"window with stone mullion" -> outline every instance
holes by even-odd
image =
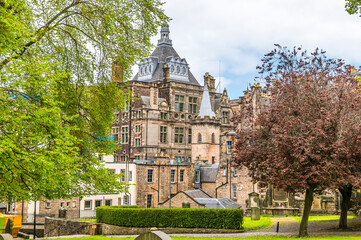
[[[167,141],[167,127],[165,126],[160,126],[160,142],[162,143],[166,143]]]
[[[188,108],[188,112],[191,113],[196,113],[197,109],[197,98],[193,97],[189,97]]]
[[[177,143],[182,144],[184,139],[184,130],[185,129],[176,127],[175,130],[175,141],[173,142]]]
[[[179,95],[175,95],[175,111],[178,112],[183,112],[184,110],[184,96]]]

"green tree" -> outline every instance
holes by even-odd
[[[130,75],[130,67],[147,54],[151,48],[150,37],[156,33],[159,26],[168,20],[161,7],[163,3],[158,0],[0,0],[0,182],[0,201],[35,200],[44,197],[50,199],[77,196],[99,192],[119,192],[127,187],[120,183],[119,176],[110,176],[108,171],[103,166],[96,153],[111,154],[115,146],[114,142],[108,138],[109,128],[114,121],[114,113],[129,97],[129,90],[126,85],[121,87],[111,80],[113,62],[123,68],[119,71],[126,80]]]
[[[361,0],[346,0],[346,6],[345,4],[346,11],[350,14],[359,14],[361,17]]]

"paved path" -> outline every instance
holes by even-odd
[[[174,236],[201,237],[237,237],[260,236],[272,236],[276,235],[291,236],[297,236],[299,229],[299,224],[295,219],[291,218],[272,218],[273,225],[268,229],[263,229],[248,231],[242,233],[220,234],[168,234]],[[308,228],[308,232],[310,236],[327,236],[331,235],[340,236],[361,236],[361,217],[356,218],[348,220],[348,224],[351,228],[347,230],[338,230],[338,220],[333,221],[329,221],[309,222]],[[89,235],[73,235],[71,236],[62,236],[61,238],[80,237]],[[111,237],[135,237],[138,235],[134,235],[124,236],[112,235]],[[276,231],[277,222],[280,222],[278,234]],[[61,237],[51,237],[54,238],[59,238]]]

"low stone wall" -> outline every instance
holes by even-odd
[[[168,234],[189,233],[223,233],[239,233],[244,231],[245,230],[224,229],[220,229],[198,228],[146,228],[140,228],[126,227],[122,227],[106,224],[101,224],[101,234],[106,235],[137,235],[152,231],[160,231],[164,232]]]
[[[71,235],[79,234],[84,235],[95,235],[99,234],[106,235],[137,235],[156,230],[162,231],[168,234],[187,233],[238,233],[243,232],[243,230],[221,229],[194,228],[144,228],[122,227],[106,224],[96,223],[84,222],[73,220],[62,219],[54,218],[45,218],[45,226],[44,233],[45,237],[49,237]]]
[[[98,232],[100,229],[99,224],[90,222],[83,222],[74,220],[70,220],[58,218],[45,218],[44,233],[44,237],[48,237],[61,236],[78,234],[93,235],[99,234]]]

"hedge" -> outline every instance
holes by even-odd
[[[241,229],[243,220],[243,209],[218,209],[196,208],[175,208],[171,209],[165,208],[124,208],[113,206],[104,206],[96,208],[96,218],[98,223],[104,223],[118,226],[129,227],[160,227],[183,228],[203,228],[226,229]]]

